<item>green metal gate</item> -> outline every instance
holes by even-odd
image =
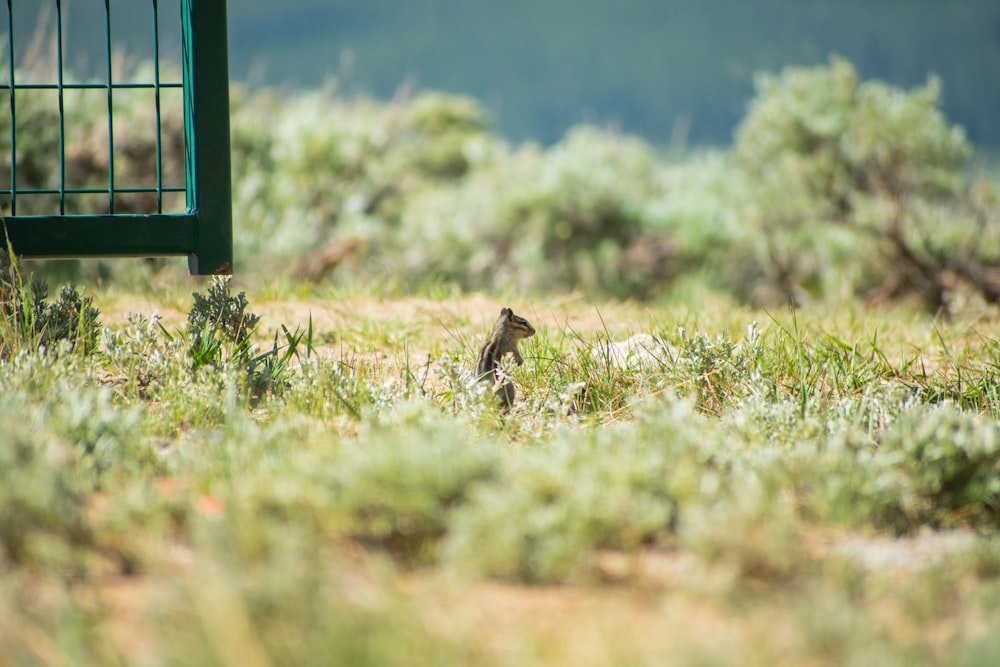
[[[88,2],[104,4],[103,71],[96,81],[83,82],[67,78],[64,48],[66,30],[73,30],[66,20],[66,0],[52,0],[55,23],[56,81],[19,82],[19,35],[15,34],[15,6],[18,0],[7,0],[6,82],[0,79],[0,94],[6,93],[9,101],[9,182],[0,182],[0,211],[7,236],[17,255],[39,258],[188,256],[192,274],[232,274],[232,214],[226,0],[144,0],[152,3],[152,34],[153,56],[151,80],[114,80],[112,22],[116,3],[140,0],[75,0],[77,5]],[[125,187],[115,169],[115,96],[134,90],[149,91],[155,101],[155,182],[143,187]],[[74,120],[63,104],[71,91],[93,91],[107,98],[107,180],[98,187],[80,187],[67,181],[67,133]],[[47,130],[58,135],[58,175],[49,174],[49,187],[33,186],[19,171],[31,156],[18,152],[18,97],[32,94],[27,91],[50,91],[59,108],[50,115],[59,127]],[[161,104],[171,91],[180,92],[183,102],[184,183],[164,183]],[[180,11],[181,81],[161,80],[161,24],[165,11]],[[122,199],[136,195],[146,196],[152,210],[122,212]],[[101,199],[100,213],[74,214],[75,198]],[[183,211],[164,212],[164,199],[184,193],[186,205]],[[37,212],[39,201],[51,201],[52,211]],[[37,5],[45,0],[20,0]]]

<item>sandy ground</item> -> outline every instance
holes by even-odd
[[[249,310],[261,316],[265,327],[306,325],[311,315],[316,331],[334,332],[352,328],[365,321],[390,323],[407,322],[429,328],[438,327],[442,336],[453,323],[475,324],[477,329],[487,330],[504,306],[510,307],[536,324],[563,330],[569,329],[581,332],[620,331],[637,330],[648,325],[647,309],[638,305],[595,302],[571,295],[546,301],[530,300],[525,301],[511,300],[503,301],[477,294],[467,294],[441,301],[418,297],[387,299],[358,297],[337,301],[316,298],[298,299],[262,300],[248,293]],[[186,320],[186,310],[193,303],[188,298],[181,305],[185,310],[168,305],[177,298],[163,298],[156,295],[112,294],[99,302],[104,323],[109,326],[123,323],[126,312],[158,313],[166,326],[182,326]]]

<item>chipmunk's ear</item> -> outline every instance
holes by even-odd
[[[508,318],[508,319],[513,315],[513,311],[508,307],[503,307],[501,310],[501,317]]]

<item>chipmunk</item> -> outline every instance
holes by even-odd
[[[500,371],[500,361],[506,354],[512,354],[516,363],[520,366],[524,361],[518,349],[518,342],[535,334],[535,329],[525,318],[515,315],[509,307],[503,307],[488,340],[480,352],[475,375],[481,380],[498,381],[504,380]],[[505,411],[512,406],[515,396],[515,389],[513,383],[509,381],[497,389],[496,394],[500,401],[500,405]]]

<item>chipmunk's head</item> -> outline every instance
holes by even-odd
[[[535,332],[533,326],[524,318],[517,315],[508,307],[503,307],[497,324],[504,326],[517,339],[521,339],[531,337]]]

